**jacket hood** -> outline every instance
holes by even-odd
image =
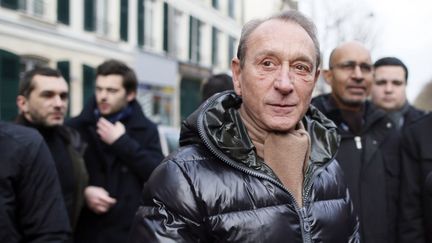
[[[213,153],[219,157],[227,156],[231,159],[246,166],[259,170],[265,170],[262,165],[256,154],[255,148],[240,117],[238,110],[243,100],[231,90],[216,94],[207,100],[193,113],[182,123],[180,138],[180,146],[191,144],[203,144]],[[311,144],[310,163],[328,163],[335,155],[339,142],[335,124],[311,105],[302,121],[311,139]]]

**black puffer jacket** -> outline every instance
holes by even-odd
[[[358,223],[352,209],[352,205],[338,163],[333,159],[339,142],[334,125],[315,109],[309,110],[303,122],[311,137],[312,148],[303,188],[304,207],[299,207],[291,193],[283,186],[271,169],[256,156],[255,150],[237,110],[241,103],[241,99],[233,93],[225,92],[212,97],[184,122],[180,140],[181,148],[166,158],[163,164],[156,169],[145,186],[142,204],[137,213],[130,237],[130,242],[323,242],[358,242]]]

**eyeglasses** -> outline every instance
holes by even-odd
[[[357,66],[359,66],[362,73],[363,73],[367,74],[372,72],[373,67],[371,64],[365,63],[357,63],[353,61],[347,61],[347,62],[336,64],[330,67],[330,69],[334,68],[338,68],[344,71],[349,72],[353,72]]]

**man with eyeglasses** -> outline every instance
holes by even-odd
[[[375,107],[367,98],[369,96],[373,79],[373,68],[370,53],[360,42],[346,42],[335,48],[330,55],[329,69],[324,72],[325,79],[332,86],[332,92],[314,98],[312,103],[337,125],[339,134],[341,138],[339,150],[336,158],[345,174],[345,179],[353,199],[354,207],[360,219],[360,229],[362,242],[370,243],[381,242],[379,243],[396,242],[396,225],[399,181],[398,177],[400,165],[398,155],[398,136],[396,128],[384,111]]]

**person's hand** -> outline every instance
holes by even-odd
[[[103,188],[102,187],[92,186],[87,186],[84,191],[84,196],[88,206],[93,212],[97,214],[101,214],[105,213],[116,203],[116,199],[109,196],[108,192]]]
[[[113,144],[117,139],[125,133],[125,129],[124,125],[120,122],[115,122],[117,123],[113,124],[104,118],[102,117],[98,120],[97,125],[97,132],[99,135],[102,141],[109,145]]]

